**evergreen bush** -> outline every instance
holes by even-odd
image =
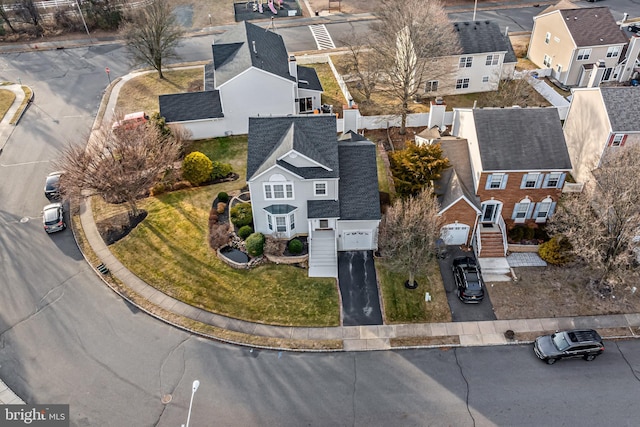
[[[211,174],[213,167],[211,160],[203,153],[195,151],[189,154],[184,158],[182,166],[182,172],[183,178],[194,185],[198,185],[208,180]]]
[[[247,225],[240,227],[237,234],[241,239],[246,240],[254,231],[252,227],[248,225]]]
[[[574,258],[572,245],[566,237],[562,235],[556,235],[546,242],[540,245],[538,253],[541,258],[549,264],[560,265],[570,262]]]
[[[230,219],[233,224],[239,228],[246,225],[251,225],[253,221],[252,214],[251,204],[247,203],[242,203],[236,205],[230,209]]]
[[[302,242],[298,239],[292,239],[288,244],[288,251],[292,254],[298,254],[302,253],[304,246]]]
[[[263,234],[259,233],[253,233],[245,240],[247,253],[252,257],[256,257],[263,254],[265,238]]]

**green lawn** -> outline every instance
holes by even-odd
[[[376,267],[384,308],[386,323],[412,323],[451,322],[451,314],[447,299],[438,264],[435,260],[429,264],[428,274],[429,280],[424,276],[415,276],[419,286],[414,290],[407,289],[404,285],[409,276],[390,271],[381,259],[376,259]],[[425,292],[429,292],[432,298],[431,302],[425,302]]]
[[[195,151],[203,152],[211,161],[218,161],[231,164],[233,171],[239,175],[239,179],[244,181],[246,177],[247,141],[247,135],[241,135],[237,136],[233,136],[195,141],[189,147],[186,154]]]
[[[323,89],[322,97],[321,100],[322,104],[326,104],[333,105],[333,113],[341,113],[343,105],[347,103],[344,97],[336,79],[328,63],[318,63],[316,64],[306,64],[303,66],[314,68],[317,73]]]

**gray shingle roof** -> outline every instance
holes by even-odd
[[[448,207],[452,203],[464,196],[477,207],[480,208],[480,203],[472,190],[474,187],[467,140],[453,137],[443,137],[440,141],[444,156],[449,160],[451,167],[442,172],[441,178],[435,184],[435,191],[438,196],[442,208]]]
[[[612,128],[612,132],[640,132],[640,87],[600,87],[601,93]]]
[[[307,203],[307,214],[308,218],[340,218],[340,205],[338,201],[332,200],[308,200]]]
[[[571,164],[559,116],[555,108],[492,108],[488,109],[472,109],[482,164],[483,171],[500,171],[517,170],[521,171],[538,170],[571,170]]]
[[[273,32],[243,21],[220,36],[212,46],[215,75],[215,86],[218,87],[252,66],[289,80],[296,81],[289,73],[288,56],[284,42],[281,36]]]
[[[297,65],[298,81],[298,87],[304,89],[323,91],[323,89],[319,79],[316,71],[314,68],[301,66]]]
[[[219,91],[213,89],[212,91],[194,92],[163,95],[159,96],[160,115],[165,118],[167,123],[194,120],[198,120],[224,117],[220,100]]]
[[[247,180],[251,179],[258,171],[276,164],[277,157],[274,153],[284,154],[280,148],[283,144],[308,157],[321,163],[331,170],[316,167],[310,168],[296,168],[283,162],[278,163],[303,176],[313,175],[314,178],[335,178],[339,176],[339,168],[336,129],[336,118],[332,115],[309,115],[305,116],[267,117],[249,117],[247,169]]]
[[[517,62],[517,60],[509,38],[502,33],[496,22],[484,20],[485,21],[457,22],[453,24],[459,40],[462,50],[461,54],[471,54],[501,52],[505,52],[505,63]]]
[[[339,197],[340,205],[340,219],[345,220],[379,220],[381,217],[376,160],[376,148],[375,143],[368,141],[341,141],[338,145],[340,165]]]
[[[608,7],[595,7],[588,8],[563,9],[559,11],[577,47],[584,47],[605,45],[623,43],[627,43],[627,38],[617,24]]]

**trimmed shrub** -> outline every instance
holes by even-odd
[[[218,202],[216,210],[218,214],[223,214],[226,208],[227,204],[223,202]]]
[[[510,240],[514,242],[520,242],[524,237],[524,229],[525,227],[521,225],[517,225],[510,229],[508,233],[509,237]]]
[[[165,184],[161,182],[162,183],[158,183],[151,188],[150,193],[151,196],[156,196],[162,194],[166,192],[167,188]]]
[[[292,239],[288,244],[288,251],[292,254],[298,254],[302,253],[304,247],[303,242],[297,239]]]
[[[230,164],[218,162],[217,160],[212,163],[212,169],[210,175],[210,180],[214,180],[224,178],[228,176],[232,171],[232,167]]]
[[[526,240],[531,240],[534,238],[535,232],[534,228],[527,226],[525,226],[524,229],[523,238]]]
[[[230,220],[235,226],[239,228],[246,225],[251,225],[253,221],[252,214],[251,204],[247,203],[242,203],[235,206],[230,209]]]
[[[252,233],[246,240],[246,249],[248,254],[253,257],[257,257],[263,254],[265,238],[262,233]]]
[[[203,153],[195,151],[189,154],[184,158],[182,166],[182,174],[184,179],[185,179],[194,185],[198,185],[208,180],[211,174],[213,167],[211,160]]]
[[[191,188],[192,186],[190,182],[182,180],[183,181],[178,181],[172,185],[172,190],[175,191],[187,188]]]
[[[538,253],[541,258],[549,264],[558,265],[565,264],[573,260],[574,256],[572,252],[573,248],[568,239],[562,235],[556,235],[546,242],[540,245]]]
[[[237,234],[241,239],[246,240],[253,232],[254,231],[252,227],[248,225],[247,225],[240,227]]]
[[[219,192],[217,196],[218,201],[221,202],[228,203],[229,199],[229,195],[225,192]]]
[[[543,241],[544,242],[549,241],[550,237],[544,227],[538,227],[534,229],[534,239]]]

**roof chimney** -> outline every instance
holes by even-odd
[[[290,55],[288,64],[289,66],[289,74],[293,77],[298,81],[297,67],[297,63],[296,59],[294,55]]]
[[[606,68],[604,60],[599,59],[592,69],[587,85],[587,87],[593,88],[599,86],[603,76]]]

